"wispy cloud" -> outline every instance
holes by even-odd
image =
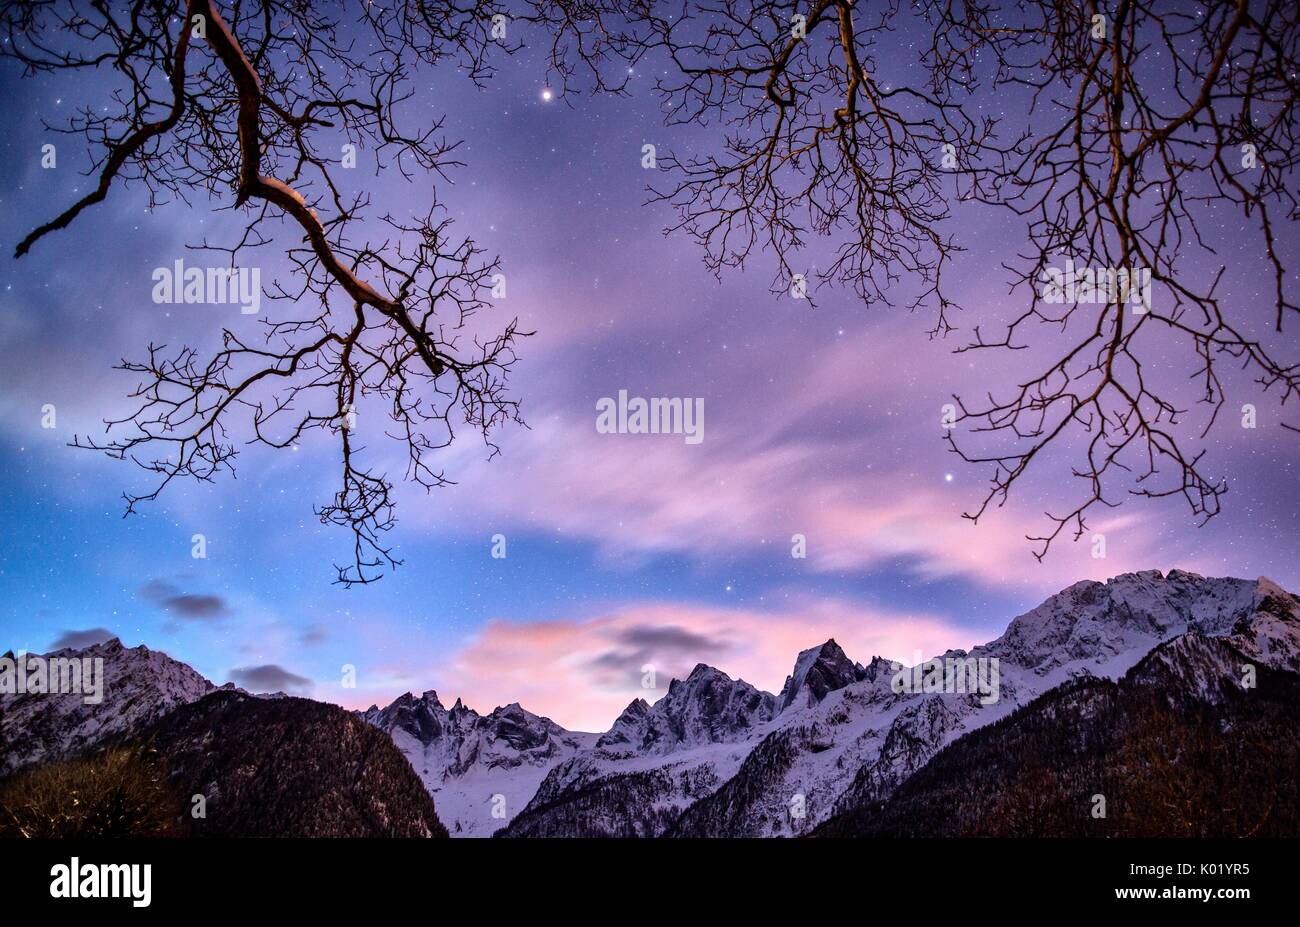
[[[232,669],[229,674],[236,685],[256,693],[266,693],[283,692],[287,694],[310,695],[314,687],[312,680],[295,674],[278,665],[266,664],[266,665],[243,667]]]
[[[1107,559],[1093,559],[1091,545],[1062,538],[1042,565],[1033,559],[1026,529],[1042,527],[1042,513],[1015,500],[988,513],[978,526],[961,517],[980,487],[967,483],[959,489],[946,483],[942,471],[925,477],[873,463],[869,452],[823,439],[769,436],[759,442],[716,427],[713,438],[696,448],[643,436],[598,435],[589,421],[554,416],[539,421],[514,445],[514,461],[501,465],[490,481],[476,473],[447,495],[459,523],[522,527],[594,540],[610,558],[628,558],[670,552],[701,558],[756,553],[789,558],[794,534],[806,538],[807,564],[811,571],[852,573],[897,563],[924,579],[958,576],[989,586],[1025,585],[1045,595],[1081,578],[1100,578],[1152,566],[1153,536],[1137,513],[1123,510],[1090,526],[1111,536]],[[436,522],[441,532],[449,521],[443,512]]]
[[[118,635],[108,629],[100,627],[81,630],[65,630],[60,635],[50,646],[51,651],[67,648],[80,649],[110,640]]]
[[[671,679],[685,677],[696,663],[704,662],[771,692],[779,690],[799,651],[834,637],[852,658],[865,662],[875,655],[909,660],[916,648],[927,654],[976,643],[978,634],[933,615],[895,612],[843,601],[822,600],[766,611],[676,603],[637,603],[589,620],[557,620],[523,624],[497,620],[488,623],[436,676],[436,689],[446,697],[459,697],[482,712],[515,701],[572,729],[605,730],[628,702],[641,697],[653,702],[663,695]],[[653,689],[642,685],[652,679]]]
[[[139,594],[142,598],[163,609],[172,615],[183,620],[200,621],[218,621],[231,615],[231,609],[225,599],[216,595],[185,592],[165,581],[153,580],[141,587]]]

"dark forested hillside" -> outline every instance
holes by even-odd
[[[167,765],[171,787],[186,801],[186,815],[196,835],[368,837],[372,836],[446,836],[431,799],[408,762],[388,736],[339,707],[299,698],[256,698],[232,692],[219,692],[172,712],[153,731],[150,738]],[[205,795],[207,818],[195,820],[188,814],[193,795]]]
[[[0,783],[0,836],[205,836],[446,837],[431,799],[406,759],[387,735],[339,707],[298,698],[259,698],[232,691],[220,691],[174,710],[138,736],[109,745],[101,751],[28,769]]]

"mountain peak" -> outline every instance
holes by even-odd
[[[798,656],[792,673],[787,679],[779,696],[780,710],[784,710],[797,702],[807,705],[819,702],[830,692],[865,678],[866,672],[864,668],[850,660],[835,640],[831,638],[822,644],[802,651]]]
[[[188,665],[144,646],[126,648],[117,637],[81,648],[66,648],[42,655],[102,661],[102,702],[88,703],[84,694],[73,692],[55,694],[17,693],[0,695],[0,741],[9,748],[0,755],[0,776],[30,764],[64,759],[84,751],[106,739],[144,727],[179,706],[196,701],[215,689],[214,685]]]
[[[1256,601],[1269,597],[1274,597],[1283,601],[1293,601],[1296,597],[1266,576],[1259,576],[1256,581]]]
[[[404,708],[409,710],[418,706],[423,706],[428,709],[444,710],[438,698],[436,691],[432,690],[427,690],[418,696],[408,690],[390,703],[389,708]],[[377,710],[374,705],[371,710]]]
[[[636,720],[644,717],[650,712],[651,707],[647,701],[643,698],[636,698],[626,707],[615,722],[616,725],[620,720]]]
[[[775,697],[758,689],[741,679],[734,679],[714,667],[701,663],[695,666],[685,680],[673,678],[664,697],[651,706],[643,699],[634,700],[596,744],[610,750],[667,753],[707,743],[732,742],[743,738],[775,715]]]
[[[597,743],[598,747],[612,748],[621,745],[630,745],[635,738],[639,738],[644,732],[644,723],[651,710],[649,703],[643,698],[635,698],[615,720],[608,731],[600,737]]]
[[[387,707],[358,713],[358,718],[388,734],[432,795],[436,793],[439,813],[453,834],[488,836],[507,821],[492,814],[496,795],[505,795],[511,816],[523,808],[550,767],[593,745],[596,735],[567,731],[548,718],[533,714],[514,701],[481,716],[458,697],[450,710],[442,706],[435,691],[427,690],[419,700],[399,699]]]
[[[685,682],[691,683],[708,678],[719,677],[730,679],[724,672],[710,665],[701,662],[696,664],[686,678]]]
[[[1250,610],[1260,584],[1235,578],[1209,578],[1174,568],[1167,575],[1156,569],[1116,575],[1104,583],[1089,580],[1073,584],[1012,621],[1004,634],[994,641],[976,649],[982,655],[994,656],[1030,669],[1041,675],[1068,664],[1111,663],[1113,673],[1126,671],[1133,663],[1127,658],[1114,663],[1114,658],[1127,653],[1135,660],[1164,639],[1193,630],[1212,636],[1223,636],[1243,614]]]
[[[1300,672],[1300,599],[1264,576],[1256,581],[1250,608],[1237,619],[1228,638],[1242,653],[1253,659],[1277,668]]]

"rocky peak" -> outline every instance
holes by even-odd
[[[1227,638],[1242,654],[1270,666],[1300,673],[1300,599],[1265,577],[1260,577],[1255,584],[1253,598],[1249,610],[1239,616]]]
[[[384,709],[371,709],[359,714],[361,719],[388,732],[409,755],[432,752],[444,757],[448,769],[456,774],[463,773],[481,761],[508,764],[518,761],[522,754],[548,755],[553,750],[552,741],[563,742],[571,733],[549,719],[529,712],[516,702],[495,709],[487,715],[480,715],[457,698],[451,709],[444,709],[434,690],[427,690],[419,699],[407,692]]]
[[[645,721],[651,710],[650,706],[644,698],[637,698],[630,703],[616,719],[608,731],[599,738],[597,746],[603,748],[613,748],[629,745],[643,734]]]
[[[864,669],[863,674],[863,679],[874,681],[883,677],[891,680],[900,664],[877,655],[872,657]]]
[[[212,683],[186,664],[144,646],[126,648],[118,638],[80,648],[66,648],[39,656],[49,658],[102,660],[102,702],[86,703],[86,693],[39,694],[33,693],[0,694],[0,742],[8,746],[0,760],[0,776],[32,763],[65,759],[85,752],[102,742],[139,729],[181,705],[193,702],[215,689]]]
[[[406,694],[384,709],[370,709],[359,716],[368,723],[387,732],[438,804],[439,813],[455,835],[489,835],[525,805],[546,773],[554,765],[593,745],[596,735],[567,731],[550,719],[530,712],[515,701],[481,716],[458,698],[450,709],[444,708],[433,690],[428,690],[418,699]],[[497,796],[505,796],[506,819],[496,816]]]
[[[866,668],[851,661],[833,638],[818,646],[803,651],[798,655],[793,672],[787,679],[779,697],[781,711],[795,704],[806,705],[818,703],[830,692],[866,678]]]
[[[1169,697],[1190,695],[1209,701],[1219,701],[1228,688],[1241,688],[1243,658],[1224,639],[1212,638],[1192,631],[1166,641],[1154,649],[1139,662],[1126,678],[1142,684],[1156,686],[1167,691]]]
[[[494,741],[503,741],[516,751],[527,751],[544,749],[552,737],[561,738],[569,733],[549,719],[529,712],[515,702],[505,706],[499,707],[481,720],[478,726]]]
[[[650,710],[650,704],[643,698],[637,698],[630,703],[624,711],[621,717],[636,718],[644,717]]]
[[[776,714],[776,698],[769,693],[762,692],[743,680],[734,680],[716,668],[698,663],[685,680],[675,679],[671,681],[666,695],[652,706],[639,699],[630,704],[613,726],[598,742],[597,746],[609,749],[629,749],[639,752],[666,753],[706,743],[731,742],[745,738],[758,726],[770,720]]]
[[[386,708],[378,709],[373,707],[360,715],[363,720],[390,733],[400,729],[417,741],[426,744],[440,737],[447,726],[452,723],[448,713],[438,700],[436,692],[429,690],[418,698],[410,692],[404,693]]]
[[[1257,583],[1238,579],[1210,579],[1182,570],[1171,570],[1167,576],[1156,570],[1119,575],[1105,582],[1085,581],[1074,584],[1011,622],[1002,637],[972,652],[982,656],[994,656],[1041,673],[1074,661],[1103,662],[1121,653],[1148,650],[1161,640],[1192,630],[1211,636],[1225,635],[1242,615],[1251,610]]]

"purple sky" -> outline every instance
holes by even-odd
[[[1174,566],[1214,575],[1266,576],[1300,589],[1296,436],[1278,429],[1276,405],[1232,381],[1229,409],[1257,402],[1261,426],[1248,432],[1229,413],[1205,442],[1230,489],[1222,517],[1197,530],[1182,502],[1131,503],[1092,520],[1107,537],[1107,559],[1093,559],[1089,542],[1060,543],[1040,565],[1026,540],[1072,491],[1067,458],[1046,459],[1003,508],[976,527],[959,517],[980,499],[988,473],[964,466],[942,444],[938,410],[953,392],[973,393],[1017,381],[1027,355],[954,356],[964,333],[930,342],[926,318],[824,290],[817,307],[770,295],[771,265],[711,278],[694,243],[661,233],[672,214],[646,202],[641,145],[694,150],[717,142],[710,130],[663,129],[649,73],[632,74],[630,97],[543,97],[547,74],[533,53],[508,59],[483,91],[450,70],[423,78],[405,115],[416,123],[446,114],[448,134],[466,139],[452,184],[438,183],[459,230],[503,258],[509,294],[496,312],[530,330],[513,383],[529,426],[500,433],[501,456],[489,462],[481,444],[465,439],[439,458],[455,485],[429,494],[404,486],[393,540],[406,564],[371,587],[334,587],[331,563],[347,556],[348,536],[317,524],[311,507],[331,497],[338,458],[322,438],[281,453],[251,447],[241,458],[238,480],[174,488],[142,513],[123,520],[121,491],[144,487],[146,474],[65,445],[123,410],[134,379],[110,368],[153,342],[211,345],[223,326],[249,333],[259,321],[228,306],[157,306],[150,300],[154,267],[209,261],[184,245],[234,227],[211,203],[171,204],[149,214],[139,190],[121,189],[18,262],[7,256],[18,238],[86,190],[84,150],[61,139],[57,169],[41,169],[42,121],[59,122],[102,88],[31,79],[2,67],[5,136],[0,185],[7,241],[0,267],[0,605],[6,646],[43,650],[70,632],[103,630],[171,653],[214,679],[284,687],[355,707],[430,688],[484,711],[515,700],[572,728],[603,729],[632,697],[654,698],[699,660],[771,690],[779,687],[799,650],[834,636],[856,660],[965,646],[995,637],[1013,616],[1075,580]],[[1022,305],[1008,298],[1004,269],[1024,240],[1008,217],[972,206],[952,219],[967,248],[952,272],[964,329],[1005,319]],[[640,396],[703,397],[706,440],[690,446],[679,436],[597,434],[594,403],[623,389]],[[1235,216],[1220,227],[1230,303],[1246,316],[1269,313],[1266,288]],[[424,212],[434,181],[355,171],[355,183],[383,208]],[[1149,367],[1175,386],[1191,373],[1191,359],[1156,342],[1146,347]],[[400,475],[400,449],[359,425],[372,457]],[[289,273],[275,247],[259,254],[264,280]],[[208,558],[191,558],[192,534],[207,536]],[[642,690],[643,665],[655,665],[658,691]],[[791,558],[793,534],[807,536],[807,559]],[[507,536],[506,559],[491,558],[492,535]],[[357,689],[341,687],[343,664],[357,667]],[[41,428],[43,405],[57,407],[57,428]],[[279,318],[292,307],[264,302],[262,315]]]

